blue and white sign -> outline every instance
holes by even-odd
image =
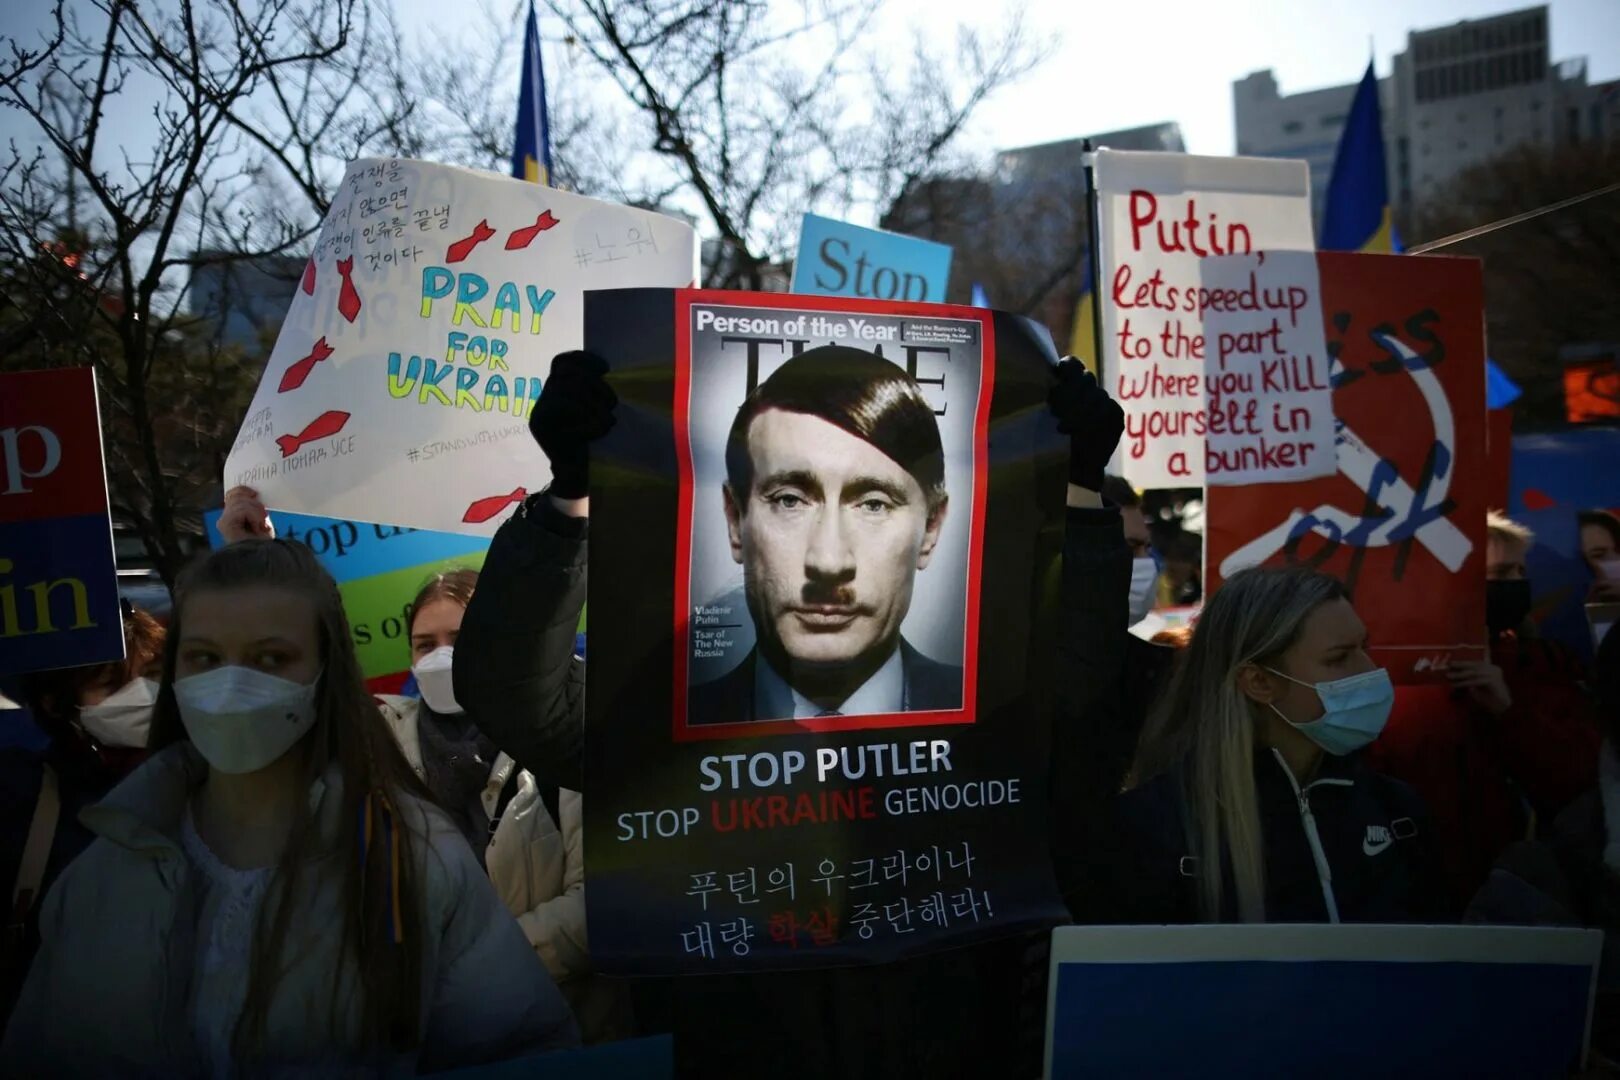
[[[1045,1075],[1052,1080],[1071,1077],[1211,1076],[1341,1078],[1358,1080],[1395,1073],[1405,1076],[1568,1076],[1581,1064],[1588,1044],[1594,983],[1603,937],[1598,931],[1533,928],[1276,924],[1272,925],[1065,927],[1053,931]]]
[[[791,287],[793,293],[935,303],[944,303],[953,250],[947,245],[805,214]]]

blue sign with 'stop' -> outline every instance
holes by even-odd
[[[803,221],[791,287],[793,293],[935,303],[944,303],[953,249],[946,245],[806,214]]]

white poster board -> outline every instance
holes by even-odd
[[[1395,1073],[1404,1076],[1564,1076],[1581,1063],[1588,1042],[1603,933],[1579,929],[1469,926],[1252,924],[1226,925],[1061,927],[1052,932],[1045,1074],[1049,1079],[1154,1076],[1309,1076],[1319,1080],[1358,1080]]]
[[[1106,385],[1125,411],[1126,431],[1121,446],[1123,475],[1137,488],[1197,487],[1205,478],[1205,436],[1209,425],[1204,378],[1209,338],[1205,322],[1214,300],[1202,280],[1201,260],[1211,256],[1314,250],[1307,165],[1301,161],[1101,150],[1096,153],[1101,278],[1096,287],[1103,320],[1102,368]],[[1333,471],[1331,439],[1322,473]],[[1310,312],[1295,312],[1299,325],[1308,325]],[[1320,292],[1316,293],[1315,325],[1320,328]]]
[[[697,276],[697,239],[691,227],[667,217],[489,173],[418,161],[369,159],[351,163],[334,198],[246,419],[225,465],[224,484],[254,486],[270,509],[488,536],[526,496],[549,482],[548,464],[527,433],[527,418],[555,355],[583,346],[583,293],[588,289],[688,286]]]
[[[1211,486],[1308,480],[1333,474],[1337,468],[1330,373],[1322,311],[1320,279],[1315,252],[1274,251],[1245,255],[1212,256],[1201,261],[1201,295],[1208,303],[1204,320],[1205,362],[1203,375],[1206,416],[1205,477]]]

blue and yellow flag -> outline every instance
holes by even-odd
[[[511,175],[517,178],[548,185],[551,181],[552,167],[548,116],[537,17],[531,0],[526,27],[522,57],[522,70]]]
[[[1398,251],[1393,236],[1377,79],[1373,65],[1370,61],[1355,96],[1338,146],[1329,185],[1319,245],[1321,249],[1376,253]]]
[[[1093,324],[1094,314],[1094,285],[1090,257],[1086,261],[1081,293],[1077,301],[1072,327],[1068,355],[1080,360],[1095,376],[1098,372]]]
[[[1382,253],[1400,253],[1405,250],[1391,220],[1377,80],[1371,61],[1356,92],[1338,147],[1330,182],[1319,245],[1320,249]],[[1523,392],[1493,361],[1487,358],[1487,408],[1506,408]]]

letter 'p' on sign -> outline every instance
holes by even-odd
[[[0,470],[5,478],[5,486],[0,492],[7,495],[28,493],[27,481],[49,477],[61,463],[61,442],[54,432],[43,426],[31,425],[0,430]]]
[[[0,374],[0,675],[118,660],[124,656],[123,626],[104,465],[95,377],[88,367]]]

